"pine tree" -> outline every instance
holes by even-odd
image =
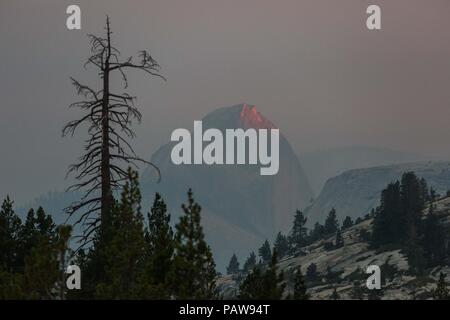
[[[278,266],[277,268],[278,258],[278,254],[275,248],[271,256],[271,261],[266,271],[264,279],[265,281],[265,290],[267,294],[267,299],[272,300],[279,300],[282,298],[286,284],[282,282],[284,282],[284,275],[283,271],[278,272]]]
[[[61,225],[57,227],[57,238],[55,244],[55,250],[58,258],[59,268],[59,284],[58,282],[59,290],[59,300],[65,300],[66,296],[67,287],[66,286],[66,275],[67,259],[69,255],[69,241],[71,236],[72,228],[70,225]]]
[[[336,214],[336,210],[333,208],[332,208],[327,217],[325,221],[324,229],[324,233],[328,235],[333,234],[338,231],[339,225]]]
[[[167,207],[160,194],[156,193],[153,205],[148,216],[148,226],[145,235],[147,245],[146,266],[147,281],[151,283],[156,298],[160,299],[165,298],[170,298],[169,282],[169,274],[171,267],[174,250],[174,238],[173,231],[170,225],[170,214],[167,213]]]
[[[306,280],[309,282],[314,282],[318,281],[319,275],[318,277],[317,267],[315,263],[311,263],[307,268],[306,276]]]
[[[444,262],[446,255],[446,239],[444,227],[440,224],[439,219],[434,212],[434,206],[432,202],[429,207],[429,211],[426,217],[423,230],[423,236],[422,243],[424,250],[425,259],[427,260],[427,267],[433,267],[439,265]]]
[[[41,206],[35,216],[33,210],[29,211],[23,232],[30,231],[29,235],[23,239],[25,245],[27,246],[23,252],[24,256],[24,276],[23,289],[27,299],[52,299],[56,298],[58,291],[56,285],[60,277],[60,267],[58,254],[57,237],[57,232],[56,227],[51,216],[46,214]]]
[[[20,218],[15,213],[13,209],[13,204],[8,195],[5,200],[4,200],[0,209],[0,268],[9,272],[17,272],[20,264],[18,254],[20,250],[20,236],[22,225]]]
[[[251,252],[249,256],[244,264],[243,270],[248,273],[249,272],[255,267],[257,263],[256,258],[256,256],[254,252]]]
[[[415,241],[418,239],[411,239],[412,236],[419,236],[420,225],[422,218],[422,212],[425,206],[425,198],[428,191],[425,180],[419,180],[413,172],[407,172],[402,175],[400,190],[400,194],[402,203],[402,220],[400,226],[403,226],[400,240],[407,245],[411,240]],[[416,228],[416,232],[411,232],[412,227]]]
[[[175,252],[171,276],[171,282],[174,292],[174,297],[178,299],[211,299],[216,296],[215,277],[216,277],[215,266],[210,248],[204,240],[204,234],[201,225],[201,208],[194,200],[192,191],[188,190],[188,204],[182,206],[184,213],[176,227],[175,242]]]
[[[42,236],[46,237],[51,240],[55,240],[57,234],[56,230],[56,226],[51,216],[46,214],[43,208],[41,207],[40,206],[36,212],[36,218],[35,222],[36,226],[36,229],[39,235]]]
[[[419,238],[419,232],[417,228],[413,223],[408,226],[408,235],[409,241],[404,245],[406,254],[408,259],[409,269],[412,274],[419,275],[423,275],[426,267],[426,261],[424,249],[421,245]]]
[[[343,222],[342,226],[342,230],[345,230],[353,226],[353,222],[351,217],[350,216],[346,216],[346,217]]]
[[[59,278],[59,267],[57,251],[55,249],[55,245],[48,240],[50,239],[40,236],[38,241],[31,249],[29,255],[26,256],[25,260],[24,283],[24,290],[27,299],[38,299],[45,300],[54,299],[56,296],[56,284]]]
[[[239,290],[238,299],[247,300],[256,300],[265,298],[264,294],[263,271],[259,267],[254,267],[247,275],[240,285]]]
[[[240,286],[238,298],[246,300],[278,300],[282,298],[285,288],[283,272],[278,272],[277,263],[278,262],[276,250],[275,249],[271,255],[271,261],[264,272],[261,268],[255,267],[252,272],[249,273]]]
[[[310,296],[306,293],[307,289],[305,281],[303,275],[301,271],[301,267],[299,266],[295,274],[294,283],[293,299],[296,300],[308,300]]]
[[[239,271],[239,263],[236,254],[233,254],[230,260],[229,264],[227,268],[227,274],[229,275],[233,274],[237,274]]]
[[[446,275],[442,272],[440,272],[439,277],[436,288],[433,292],[433,298],[436,300],[450,300],[450,293],[448,288],[449,286],[447,282],[446,281]]]
[[[137,173],[128,168],[127,179],[121,195],[120,202],[115,204],[113,207],[111,218],[105,227],[108,229],[103,229],[104,241],[99,248],[99,253],[103,259],[104,270],[102,279],[97,284],[95,290],[95,297],[103,299],[134,299],[138,298],[138,291],[143,290],[140,286],[147,284],[140,281],[140,277],[143,271],[143,258],[145,254],[145,244],[143,218],[141,211],[141,196],[139,188]]]
[[[402,206],[400,194],[400,183],[398,182],[388,184],[388,186],[382,191],[381,195],[380,206],[377,208],[374,223],[371,244],[374,247],[378,247],[389,244],[394,244],[399,243],[400,238],[399,234],[399,230],[403,230],[402,221]],[[404,231],[400,231],[400,233],[404,233]]]
[[[309,238],[309,241],[312,243],[323,238],[325,234],[325,231],[324,226],[317,222],[316,222],[314,226],[313,230],[311,230]]]
[[[336,233],[335,246],[335,248],[340,248],[344,246],[344,241],[342,236],[341,231],[339,228]]]
[[[418,179],[416,175],[412,172],[407,172],[402,175],[401,182],[390,183],[382,192],[380,206],[377,208],[374,223],[371,245],[376,248],[385,245],[405,247],[412,270],[422,270],[424,265],[423,249],[420,243],[422,236],[422,212],[425,206],[425,202],[430,199],[426,182],[424,179]]]
[[[307,219],[301,211],[297,209],[295,216],[293,226],[290,234],[288,238],[289,243],[292,253],[299,251],[300,249],[308,244],[307,231],[306,225]]]
[[[282,258],[286,256],[288,254],[289,250],[289,243],[286,236],[285,236],[280,232],[279,232],[274,243],[274,247],[279,255],[280,258]]]
[[[271,249],[268,240],[266,240],[258,251],[260,259],[263,264],[266,264],[270,262],[272,257],[271,256]]]

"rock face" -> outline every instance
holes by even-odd
[[[335,148],[333,149],[307,152],[300,155],[300,160],[309,180],[315,194],[319,194],[328,179],[339,175],[348,170],[381,166],[430,160],[421,155],[385,148],[381,148],[365,146],[355,146],[351,147]]]
[[[347,215],[353,218],[360,217],[370,212],[371,209],[378,206],[381,192],[385,188],[387,184],[401,178],[402,173],[409,171],[414,171],[418,176],[426,179],[429,185],[433,187],[437,192],[443,195],[450,189],[450,162],[417,162],[412,163],[383,166],[361,169],[356,169],[347,171],[327,181],[321,193],[312,206],[307,209],[307,214],[310,224],[317,222],[323,223],[329,211],[334,207],[336,210],[339,221],[342,221]]]
[[[156,185],[154,171],[149,168],[142,176],[141,182],[144,197],[158,191],[167,202],[175,221],[181,212],[180,205],[185,202],[188,188],[192,188],[195,198],[203,208],[202,221],[204,225],[206,236],[212,247],[217,264],[222,268],[234,252],[242,257],[261,245],[265,238],[271,239],[277,231],[287,232],[291,225],[295,210],[306,207],[313,195],[306,176],[296,156],[288,142],[280,131],[280,162],[278,174],[271,176],[260,176],[260,165],[174,165],[171,160],[171,151],[174,143],[165,144],[153,155],[151,161],[161,169],[162,181]],[[256,107],[244,104],[222,108],[210,113],[202,119],[203,129],[214,128],[221,130],[243,128],[270,129],[276,126],[257,111]],[[185,128],[192,128],[192,124],[186,124]]]
[[[352,292],[355,283],[359,283],[360,287],[363,291],[363,298],[368,299],[368,292],[364,285],[369,275],[365,274],[366,268],[370,265],[379,265],[382,271],[382,281],[386,281],[382,286],[382,299],[391,299],[410,300],[413,296],[418,299],[429,299],[441,270],[447,275],[447,282],[450,277],[450,267],[444,265],[433,269],[419,278],[409,274],[409,266],[406,256],[399,249],[382,251],[370,249],[368,244],[362,235],[366,232],[371,232],[373,219],[368,219],[343,231],[344,246],[337,249],[328,250],[324,249],[324,242],[334,242],[334,237],[318,241],[304,248],[301,253],[283,259],[278,263],[279,270],[284,273],[287,284],[287,291],[292,290],[293,286],[293,273],[300,266],[304,276],[311,262],[317,265],[318,279],[314,282],[308,282],[308,294],[315,300],[329,299],[335,287],[341,299],[354,299]],[[225,299],[234,299],[239,292],[239,283],[245,278],[245,274],[221,276],[217,280],[218,287]],[[436,202],[434,212],[448,229],[450,224],[450,198],[446,197]],[[426,207],[424,214],[429,211]]]

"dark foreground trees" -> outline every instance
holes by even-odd
[[[46,214],[41,207],[35,212],[32,208],[28,213],[24,223],[13,210],[13,202],[7,197],[3,202],[0,212],[0,299],[64,299],[64,290],[60,290],[65,284],[65,264],[68,253],[68,241],[71,230],[71,226],[62,226],[56,227],[50,215]]]
[[[170,277],[174,297],[178,299],[212,299],[217,297],[215,284],[216,272],[211,250],[204,239],[204,235],[200,220],[201,206],[194,201],[192,190],[188,190],[188,201],[187,205],[181,205],[184,213],[176,227],[175,240],[174,238],[175,248],[173,262]]]
[[[170,226],[170,216],[167,212],[166,203],[157,193],[148,217],[147,227],[140,209],[141,198],[137,174],[129,169],[128,180],[123,189],[120,200],[115,203],[111,216],[112,220],[102,237],[95,240],[94,245],[86,254],[81,252],[78,256],[79,263],[83,265],[84,277],[82,291],[73,293],[72,298],[89,299],[209,299],[216,297],[215,283],[216,273],[211,251],[205,240],[201,224],[201,207],[195,202],[192,191],[188,191],[188,204],[181,206],[184,213],[175,227],[175,234]]]
[[[407,255],[411,273],[422,274],[426,268],[440,265],[448,259],[448,238],[442,224],[434,213],[434,203],[435,193],[432,188],[428,189],[426,181],[417,177],[413,172],[405,172],[400,180],[389,184],[382,192],[380,204],[376,211],[371,242],[372,247],[377,248],[388,246],[392,248],[402,248]],[[428,205],[428,214],[424,214],[425,209]]]
[[[278,270],[277,264],[278,262],[278,255],[275,249],[272,251],[270,264],[267,267],[263,266],[257,266],[250,272],[240,285],[240,289],[239,298],[242,299],[256,300],[260,299],[264,300],[278,300],[282,298],[285,289],[284,276],[283,272]]]
[[[0,211],[0,243],[2,247],[0,258],[0,299],[210,299],[217,298],[215,283],[216,275],[215,266],[211,251],[205,240],[201,224],[201,208],[194,200],[192,191],[188,192],[188,204],[183,206],[183,214],[176,226],[175,235],[170,226],[170,216],[165,203],[158,193],[146,221],[143,217],[140,204],[141,200],[137,174],[129,168],[126,181],[119,200],[115,201],[110,216],[111,222],[103,232],[103,236],[95,239],[93,246],[85,250],[79,250],[73,258],[68,246],[71,230],[70,226],[56,226],[51,218],[41,207],[36,211],[30,210],[24,222],[14,213],[12,201],[8,198],[4,201]],[[81,290],[67,290],[65,269],[70,264],[77,264],[81,270]]]

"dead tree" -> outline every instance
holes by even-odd
[[[122,77],[124,85],[124,91],[128,86],[126,72],[129,68],[144,71],[150,75],[165,79],[159,72],[160,66],[147,51],[141,51],[138,56],[139,60],[136,64],[131,56],[124,61],[120,60],[120,53],[111,43],[111,33],[109,17],[106,19],[106,38],[89,35],[92,55],[88,59],[84,66],[92,65],[98,70],[103,85],[100,89],[96,90],[71,78],[72,82],[78,93],[83,99],[70,105],[82,110],[83,114],[79,119],[71,121],[63,128],[63,136],[72,135],[81,127],[88,129],[88,138],[85,142],[84,151],[78,162],[69,167],[68,174],[74,173],[77,183],[68,188],[68,191],[83,190],[83,195],[80,201],[74,203],[66,209],[71,218],[76,215],[75,224],[83,224],[84,230],[81,239],[82,244],[90,243],[96,230],[102,230],[102,226],[107,220],[114,203],[114,191],[118,189],[127,178],[127,170],[124,165],[137,167],[138,163],[145,163],[152,166],[160,173],[157,167],[136,155],[129,141],[136,136],[131,127],[133,120],[141,121],[141,114],[135,104],[135,98],[127,93],[121,93],[113,92],[110,87],[110,79],[115,73]]]

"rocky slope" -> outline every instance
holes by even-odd
[[[407,258],[400,250],[382,251],[377,251],[370,249],[368,243],[364,239],[364,231],[371,231],[372,219],[368,219],[346,230],[342,233],[344,240],[344,247],[328,251],[324,249],[324,243],[334,241],[334,237],[316,242],[309,246],[304,248],[302,254],[285,258],[280,261],[278,265],[280,270],[284,272],[286,279],[292,279],[294,270],[300,265],[304,276],[308,266],[312,263],[317,264],[317,270],[320,274],[320,280],[313,284],[309,284],[308,291],[312,299],[329,299],[335,287],[341,299],[351,299],[354,281],[359,281],[362,289],[368,276],[364,272],[369,265],[377,264],[382,269],[382,279],[387,280],[382,287],[382,299],[426,299],[430,297],[431,291],[435,288],[435,283],[440,271],[444,271],[450,281],[450,266],[444,266],[431,270],[428,274],[422,277],[411,276],[408,272],[409,268]],[[224,298],[234,299],[238,293],[239,281],[246,275],[227,275],[219,278],[217,283],[220,291]],[[444,224],[450,227],[450,197],[439,200],[436,204],[436,212]],[[288,289],[292,290],[292,281],[287,280]]]

